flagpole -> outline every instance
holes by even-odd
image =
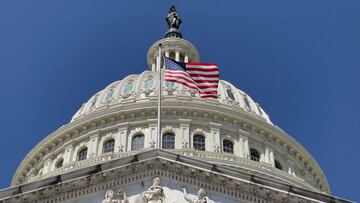
[[[162,84],[162,80],[161,75],[162,77],[161,70],[161,44],[159,44],[159,49],[157,61],[158,79],[159,79],[158,84],[159,84],[158,93],[158,107],[157,130],[157,141],[156,146],[159,150],[160,149],[160,145],[161,131],[161,102]]]

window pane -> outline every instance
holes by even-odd
[[[246,109],[247,107],[250,111],[251,107],[249,101],[246,95],[244,98],[245,105],[246,103]]]
[[[250,156],[251,160],[255,161],[259,161],[260,160],[260,156],[257,150],[253,149],[251,149],[251,155]]]
[[[132,144],[131,149],[134,150],[139,150],[143,148],[144,148],[144,135],[142,134],[138,134],[140,135],[135,135],[132,139]]]
[[[163,137],[162,148],[165,149],[174,149],[175,147],[175,135],[171,133],[166,133],[168,134],[164,134]]]
[[[232,142],[228,140],[224,140],[223,143],[223,152],[230,153],[234,153],[233,147],[233,143]]]
[[[279,161],[275,160],[275,166],[277,169],[282,170],[282,167]]]
[[[194,135],[193,141],[193,145],[196,150],[205,151],[205,137],[202,135]]]
[[[113,95],[114,91],[113,87],[112,89],[109,89],[107,93],[105,101],[110,101]]]
[[[55,166],[57,169],[62,167],[63,165],[63,159],[60,159],[56,164],[56,166]]]
[[[152,88],[153,86],[154,80],[152,78],[148,78],[145,82],[144,80],[143,87],[143,89],[146,90],[148,90]]]
[[[114,152],[114,147],[115,141],[112,139],[108,141],[103,145],[103,153]]]
[[[86,148],[82,150],[78,153],[78,161],[85,160],[87,157],[87,148]]]
[[[235,100],[235,97],[231,89],[226,89],[227,94],[228,96],[231,100]]]
[[[130,83],[128,84],[124,87],[123,92],[124,94],[128,94],[132,91],[133,85],[133,83]]]
[[[90,109],[94,108],[97,100],[96,96],[92,101],[91,104]]]

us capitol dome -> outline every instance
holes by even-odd
[[[162,54],[177,61],[186,62],[200,62],[200,54],[194,45],[183,38],[179,30],[181,19],[173,6],[166,18],[169,28],[164,38],[154,43],[149,49],[147,55],[148,70],[138,74],[132,74],[110,84],[95,94],[79,108],[68,124],[62,126],[46,137],[28,153],[19,166],[13,178],[11,187],[0,191],[0,202],[25,202],[42,203],[65,202],[152,202],[156,203],[191,202],[201,203],[210,202],[255,202],[259,203],[272,202],[348,202],[330,195],[330,189],[325,175],[315,160],[301,144],[273,123],[264,109],[246,93],[225,80],[218,81],[218,99],[201,99],[197,92],[180,84],[169,82],[162,82],[162,96],[160,141],[157,145],[158,73],[158,45],[162,45]]]

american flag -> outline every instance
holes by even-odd
[[[218,67],[214,64],[198,63],[192,62],[186,63],[182,62],[178,62],[169,58],[165,57],[165,71],[164,80],[172,82],[179,83],[193,89],[197,89],[201,98],[217,98],[217,91],[218,87],[219,75]]]

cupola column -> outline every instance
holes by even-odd
[[[177,50],[175,54],[175,59],[176,61],[180,61],[180,54],[178,50]]]
[[[188,59],[188,55],[185,55],[184,60],[185,63],[189,62]]]

